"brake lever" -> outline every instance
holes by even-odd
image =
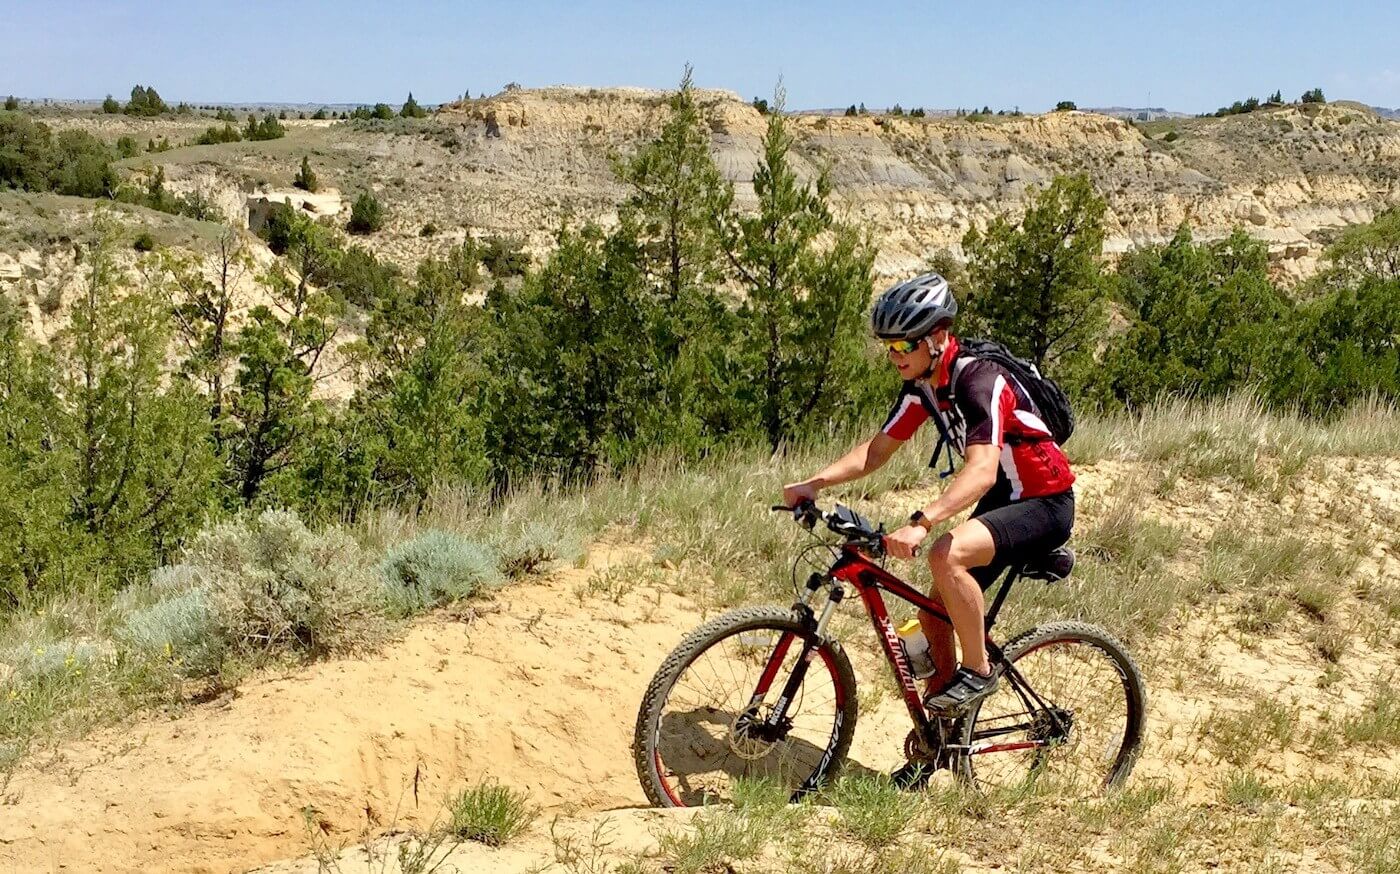
[[[810,531],[814,528],[816,521],[820,518],[820,514],[817,510],[815,502],[810,500],[803,500],[793,507],[789,507],[782,505],[774,505],[770,507],[770,512],[780,512],[784,511],[791,512],[795,521]]]

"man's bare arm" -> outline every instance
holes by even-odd
[[[935,525],[947,520],[980,499],[996,483],[1000,452],[1000,448],[989,444],[967,446],[964,466],[949,485],[934,502],[921,509],[924,515]]]
[[[817,491],[824,488],[863,477],[883,466],[904,441],[898,440],[880,431],[868,440],[861,443],[808,479],[784,487],[784,498],[790,507],[802,499],[814,499]]]

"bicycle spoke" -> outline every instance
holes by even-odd
[[[1015,668],[1035,695],[1019,694],[1018,681],[1008,676],[1006,685],[981,705],[969,734],[969,766],[976,783],[986,791],[1012,790],[1048,780],[1061,790],[1073,793],[1100,791],[1115,772],[1126,734],[1129,715],[1126,680],[1107,652],[1089,642],[1070,639],[1048,642],[1020,655]]]
[[[735,779],[754,777],[774,779],[794,792],[821,766],[833,737],[839,711],[837,686],[824,657],[813,659],[783,715],[785,719],[778,729],[767,723],[779,693],[799,662],[803,649],[800,638],[787,647],[765,694],[751,707],[761,677],[776,652],[784,633],[777,629],[755,629],[729,635],[713,642],[682,670],[672,686],[660,715],[657,748],[662,777],[687,804],[728,799]]]

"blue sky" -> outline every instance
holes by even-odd
[[[465,90],[494,92],[511,80],[532,87],[552,84],[674,86],[686,61],[694,64],[697,84],[768,97],[782,75],[791,109],[848,105],[1012,108],[1039,112],[1066,98],[1085,106],[1128,105],[1203,111],[1252,95],[1264,98],[1277,87],[1290,99],[1317,85],[1329,96],[1400,107],[1400,3],[1239,2],[926,2],[922,3],[742,2],[682,3],[581,0],[566,3],[328,2],[23,2],[0,0],[0,92],[32,97],[124,97],[134,83],[151,84],[169,101],[400,102],[410,89],[422,103],[453,99]]]

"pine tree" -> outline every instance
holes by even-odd
[[[115,100],[111,94],[107,94],[102,104],[102,111],[106,114],[116,114],[121,112],[121,105]]]
[[[13,95],[9,95],[5,101],[4,105],[4,109],[8,111],[17,111],[20,107],[19,100]]]
[[[119,291],[124,282],[114,256],[122,230],[104,214],[95,219],[95,241],[86,255],[87,279],[71,311],[71,322],[54,341],[58,406],[53,412],[54,449],[73,466],[68,479],[71,514],[84,535],[97,544],[102,557],[120,568],[150,567],[178,545],[180,538],[198,525],[211,496],[212,457],[203,402],[184,380],[165,381],[163,367],[169,344],[169,326],[166,314],[148,286]]]
[[[984,230],[970,229],[963,240],[971,286],[960,320],[966,330],[988,333],[1041,368],[1086,350],[1101,320],[1106,291],[1100,263],[1104,231],[1105,201],[1097,195],[1086,176],[1057,176],[1048,188],[1039,193],[1018,223],[999,215]]]
[[[694,97],[691,67],[686,67],[678,90],[670,99],[670,115],[658,138],[644,146],[631,159],[614,165],[618,178],[634,192],[620,210],[622,220],[632,227],[646,257],[648,274],[657,277],[658,292],[671,316],[665,329],[675,333],[674,342],[678,345],[710,308],[721,275],[712,219],[724,181],[710,153],[710,136]]]
[[[379,200],[369,191],[363,191],[352,204],[352,214],[346,229],[355,234],[366,234],[375,232],[381,229],[384,221],[384,212]]]
[[[310,167],[308,158],[304,156],[299,170],[294,179],[294,186],[309,192],[314,192],[318,190],[319,186],[318,179]]]
[[[405,118],[422,118],[427,116],[427,112],[419,105],[410,91],[405,102],[402,106],[399,115]]]
[[[734,276],[746,292],[739,312],[741,328],[739,368],[746,372],[742,381],[757,387],[758,414],[770,446],[775,450],[797,435],[809,416],[825,421],[836,411],[835,399],[843,395],[852,376],[865,365],[861,317],[870,297],[874,251],[868,240],[854,229],[834,221],[827,203],[831,184],[824,171],[811,184],[801,181],[791,161],[794,138],[783,113],[784,94],[779,86],[752,184],[758,201],[756,214],[734,209],[732,186],[726,186],[721,213],[721,241]]]

